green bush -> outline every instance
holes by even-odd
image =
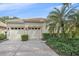
[[[22,35],[21,36],[22,41],[27,41],[28,39],[28,35],[26,34]]]
[[[79,55],[79,39],[77,38],[78,39],[75,38],[71,39],[73,38],[67,39],[63,38],[65,39],[58,38],[60,39],[49,38],[51,39],[49,41],[48,39],[46,43],[52,48],[60,55],[74,55],[72,56],[77,55]]]
[[[42,33],[43,39],[44,40],[46,40],[52,37],[49,33]]]
[[[61,42],[56,42],[55,47],[56,49],[57,47],[58,53],[60,53],[62,55],[72,55],[73,51],[74,50],[72,46],[66,44]]]
[[[76,56],[74,55],[79,55],[79,38],[77,37],[72,37],[74,38],[69,37],[68,33],[64,34],[66,35],[66,37],[62,37],[62,34],[58,34],[61,36],[59,37],[58,38],[56,34],[49,35],[51,34],[47,33],[43,33],[43,40],[46,40],[46,44],[47,44],[53,49],[60,55],[66,55],[70,56],[71,55]]]
[[[2,34],[0,34],[0,40],[2,40],[6,39],[6,35]]]

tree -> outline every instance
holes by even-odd
[[[70,25],[72,25],[69,32],[72,31],[74,31],[72,33],[74,37],[75,35],[79,30],[78,31],[79,27],[79,10],[76,10],[74,14],[71,16],[68,17],[71,19],[72,24]]]
[[[0,17],[0,21],[5,22],[5,20],[9,20],[16,19],[20,19],[18,17],[12,16],[13,17],[7,16],[2,16],[4,17]]]
[[[69,3],[63,3],[61,7],[58,9],[58,8],[54,8],[53,11],[49,13],[49,14],[47,18],[48,18],[48,21],[52,22],[53,23],[54,20],[56,23],[58,23],[58,29],[56,30],[59,32],[61,31],[62,34],[62,38],[65,35],[65,23],[67,19],[69,18],[69,16],[71,16],[74,15],[75,12],[75,8],[74,7],[72,7],[72,4]],[[49,20],[49,19],[51,19]],[[50,20],[51,20],[51,21]],[[50,26],[50,25],[49,26]],[[50,28],[50,27],[49,28]]]

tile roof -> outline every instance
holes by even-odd
[[[42,23],[46,22],[46,19],[44,18],[30,18],[28,19],[21,19],[9,20],[5,21],[8,23]]]
[[[24,19],[24,22],[32,22],[35,23],[33,22],[38,23],[42,23],[46,22],[46,19],[44,18],[32,18],[30,19]]]
[[[5,27],[8,26],[4,23],[0,21],[0,27]]]

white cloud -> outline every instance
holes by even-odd
[[[0,4],[0,11],[10,10],[14,10],[19,9],[22,7],[26,7],[26,8],[30,6],[31,5],[33,5],[33,3],[29,4],[30,3],[26,4],[18,3],[14,3],[10,4],[12,3],[9,3],[5,4]]]

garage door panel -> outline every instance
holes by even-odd
[[[42,35],[40,27],[39,29],[35,28],[30,28],[32,29],[28,29],[26,30],[22,29],[18,30],[19,29],[12,29],[14,30],[10,29],[7,31],[7,35],[8,39],[13,40],[21,40],[21,35],[24,34],[28,34],[30,40],[31,39],[38,39],[42,38]]]
[[[20,38],[21,38],[18,30],[9,30],[7,33],[7,35],[8,39],[13,40],[20,40]]]
[[[41,30],[30,30],[28,31],[29,39],[40,39],[41,37]]]

